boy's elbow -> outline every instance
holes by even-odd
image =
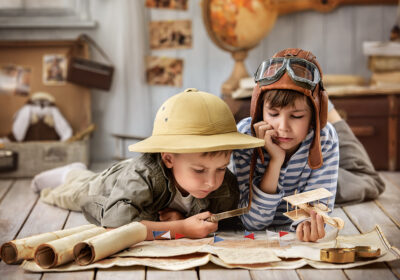
[[[117,227],[122,226],[131,222],[140,220],[139,215],[139,211],[134,207],[130,204],[127,204],[120,201],[113,205],[111,208],[104,210],[103,214],[101,218],[101,226],[106,227]]]

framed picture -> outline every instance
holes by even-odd
[[[187,6],[188,1],[186,0],[146,0],[146,4],[145,2],[146,7],[153,8],[161,8],[170,9],[183,10],[187,10]]]
[[[150,48],[155,50],[159,49],[182,48],[192,48],[192,37],[191,20],[178,20],[176,21],[156,21],[150,22],[149,28],[150,34]]]
[[[0,94],[16,95],[23,96],[28,96],[30,91],[30,84],[32,69],[29,67],[14,65],[10,64],[11,65],[4,65],[0,66]]]
[[[165,85],[169,86],[182,87],[183,60],[174,58],[162,57],[148,56],[146,59],[146,77],[148,84],[153,85]]]
[[[43,56],[43,84],[48,85],[63,85],[66,83],[67,69],[67,59],[65,55],[55,54],[49,54]]]

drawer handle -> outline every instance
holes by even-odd
[[[358,137],[373,136],[375,134],[375,130],[373,126],[350,126],[350,127],[354,134]]]

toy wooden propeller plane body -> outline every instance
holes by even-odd
[[[283,214],[294,221],[301,219],[306,219],[310,217],[310,212],[313,210],[323,218],[324,222],[333,226],[339,229],[342,229],[344,225],[344,221],[337,217],[329,217],[326,213],[332,211],[324,204],[319,202],[320,199],[328,198],[333,196],[333,194],[327,190],[323,188],[313,190],[289,196],[282,198],[287,201],[287,212]],[[295,210],[289,212],[289,207],[288,203],[295,207]],[[317,203],[310,204],[310,202],[315,202]]]

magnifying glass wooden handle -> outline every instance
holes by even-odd
[[[241,208],[233,210],[223,212],[216,214],[211,214],[213,215],[205,220],[208,222],[217,222],[221,220],[233,217],[242,215],[248,213],[248,211],[249,211],[247,207],[243,208]]]

